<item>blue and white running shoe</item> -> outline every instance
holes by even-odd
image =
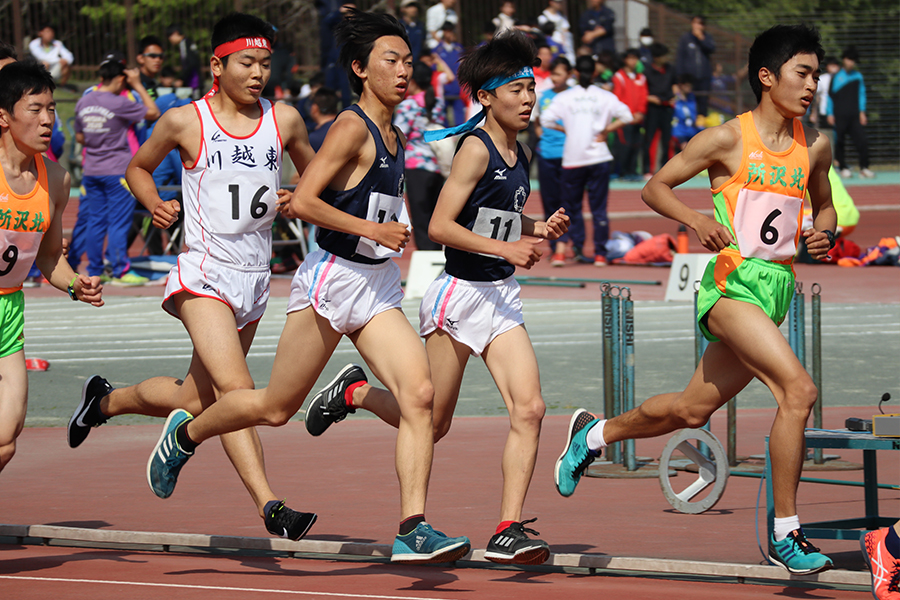
[[[429,524],[422,522],[411,532],[405,535],[398,535],[393,544],[391,561],[418,564],[444,563],[456,561],[466,555],[472,547],[469,540],[466,536],[450,538],[440,531],[434,530]]]
[[[159,497],[165,499],[173,493],[180,470],[193,454],[185,452],[177,443],[175,433],[178,426],[193,419],[192,415],[183,409],[176,409],[169,414],[162,433],[149,459],[147,466],[147,478],[152,491]]]

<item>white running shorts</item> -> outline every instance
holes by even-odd
[[[391,260],[375,265],[351,262],[319,248],[307,256],[297,271],[292,281],[287,313],[298,311],[310,306],[322,317],[328,320],[334,330],[345,335],[360,329],[379,313],[400,307],[403,296],[400,280],[400,268]]]
[[[520,293],[520,286],[513,276],[500,281],[481,282],[458,279],[444,272],[428,287],[420,306],[420,335],[424,337],[440,328],[471,349],[472,355],[479,356],[496,337],[524,323]]]
[[[242,267],[221,262],[202,252],[187,252],[179,255],[176,265],[172,268],[168,277],[162,308],[175,317],[180,319],[173,297],[180,292],[187,292],[195,296],[212,298],[223,302],[232,309],[238,330],[243,329],[247,324],[260,320],[264,313],[269,295],[270,270],[267,265],[259,267]]]

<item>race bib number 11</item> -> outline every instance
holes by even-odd
[[[519,212],[507,211],[484,207],[479,207],[472,231],[478,235],[506,242],[516,242],[521,238],[522,222],[522,216]],[[493,257],[493,255],[483,255]]]

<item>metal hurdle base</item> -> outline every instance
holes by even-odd
[[[619,464],[608,461],[596,461],[585,471],[585,476],[594,478],[619,479],[647,479],[659,477],[659,463],[649,457],[635,457],[637,469],[630,472],[624,464]],[[676,470],[669,468],[669,477],[677,476]]]

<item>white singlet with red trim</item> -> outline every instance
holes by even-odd
[[[185,208],[185,242],[190,252],[202,252],[222,263],[243,267],[268,267],[272,250],[272,226],[276,213],[277,190],[281,187],[283,145],[275,118],[273,104],[264,98],[259,101],[261,115],[254,133],[244,137],[234,136],[218,123],[206,99],[193,103],[201,121],[201,147],[193,168],[184,164],[183,185]]]

